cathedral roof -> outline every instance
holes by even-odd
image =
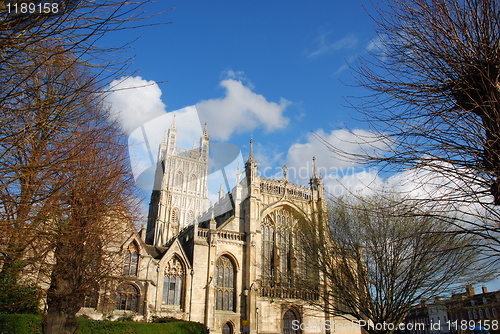
[[[145,245],[145,248],[149,255],[150,255],[155,259],[161,259],[168,249],[168,247],[162,247],[150,245]]]

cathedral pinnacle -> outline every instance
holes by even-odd
[[[207,123],[205,123],[204,126],[203,135],[204,137],[208,137]]]
[[[254,161],[253,150],[253,140],[251,137],[250,142],[250,151],[249,155],[248,162],[252,162]]]
[[[171,128],[174,129],[176,128],[176,115],[174,112],[173,118],[172,125],[171,123]]]
[[[315,179],[317,179],[318,178],[316,164],[316,158],[317,157],[313,156],[313,173],[312,177]]]

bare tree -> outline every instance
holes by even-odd
[[[133,219],[135,211],[134,184],[127,154],[127,146],[117,133],[117,129],[104,121],[101,125],[95,124],[78,133],[88,142],[83,148],[77,147],[78,153],[65,167],[59,175],[61,179],[67,180],[57,202],[59,210],[47,227],[47,240],[54,251],[54,263],[50,270],[50,287],[47,292],[47,313],[44,323],[44,333],[74,333],[77,325],[76,314],[83,305],[85,297],[91,292],[96,282],[103,283],[116,269],[119,264],[116,255],[111,252],[109,245],[119,240],[120,225]]]
[[[416,184],[420,175],[420,183],[414,186],[422,189],[432,185],[433,193],[428,192],[417,199],[422,213],[446,220],[450,211],[460,212],[453,222],[460,232],[478,235],[492,267],[500,257],[500,210],[500,118],[500,15],[500,2],[495,0],[392,0],[383,2],[376,17],[378,37],[374,40],[369,56],[361,59],[355,68],[361,86],[373,93],[352,104],[364,115],[368,125],[375,134],[358,140],[376,149],[353,155],[329,145],[331,150],[349,159],[355,159],[388,170],[400,172],[405,169],[413,169]],[[375,144],[375,137],[381,139]],[[381,145],[387,150],[381,152]]]
[[[470,280],[477,278],[478,267],[477,252],[470,248],[461,246],[475,242],[470,236],[458,235],[450,232],[450,225],[437,222],[427,217],[409,217],[407,213],[413,210],[397,198],[390,201],[378,196],[359,201],[340,199],[331,202],[328,212],[328,218],[322,213],[319,221],[311,220],[302,223],[299,235],[302,247],[307,255],[308,265],[319,272],[323,286],[319,299],[310,301],[331,315],[344,317],[357,323],[369,333],[392,333],[402,323],[411,307],[421,299],[438,295],[454,284],[459,284],[461,279],[465,277]]]
[[[0,278],[26,279],[47,286],[47,312],[44,322],[44,333],[73,333],[76,329],[75,315],[83,304],[85,295],[93,288],[92,284],[110,275],[114,266],[113,256],[106,252],[106,246],[115,236],[117,223],[134,218],[134,185],[128,159],[126,142],[117,128],[110,122],[108,113],[103,105],[103,95],[95,87],[97,77],[77,63],[76,56],[68,52],[56,55],[44,53],[43,48],[33,61],[37,70],[20,88],[24,96],[15,103],[15,115],[0,130],[2,185],[0,189],[1,199],[2,264]]]
[[[109,124],[106,112],[101,103],[108,82],[123,74],[127,67],[128,57],[116,57],[126,46],[97,46],[103,36],[118,30],[138,27],[137,21],[146,17],[143,7],[149,1],[18,1],[14,0],[1,2],[0,23],[0,186],[0,285],[3,297],[10,296],[5,292],[16,293],[24,286],[22,282],[40,281],[44,274],[49,275],[48,312],[45,327],[46,332],[71,332],[75,313],[87,288],[89,275],[100,276],[107,267],[99,237],[90,240],[88,236],[111,237],[113,222],[131,216],[131,182],[123,144],[113,126]],[[11,303],[0,304],[11,309],[2,311],[14,311]],[[89,198],[77,198],[79,194],[93,195]],[[38,297],[30,294],[27,299]]]

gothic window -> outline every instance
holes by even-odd
[[[262,226],[262,267],[263,279],[266,281],[270,281],[274,275],[274,260],[275,256],[274,247],[274,228],[271,226]]]
[[[294,257],[292,244],[293,240],[293,230],[297,221],[290,210],[284,208],[280,208],[266,215],[261,224],[262,236],[262,251],[263,279],[264,283],[278,282],[282,285],[287,285],[291,283],[293,268]]]
[[[291,334],[300,333],[299,329],[294,329],[293,322],[299,320],[295,313],[291,310],[289,310],[284,314],[283,319],[283,334]]]
[[[185,274],[185,270],[179,258],[175,256],[166,264],[163,291],[163,296],[162,300],[163,304],[172,305],[176,305],[181,306],[184,280]]]
[[[88,308],[92,308],[96,309],[98,304],[99,294],[99,290],[97,285],[93,285],[90,290],[85,296],[83,307]]]
[[[231,323],[229,322],[227,322],[223,325],[222,330],[222,334],[233,334],[233,327]]]
[[[129,246],[125,255],[124,264],[123,275],[127,275],[136,276],[137,274],[138,263],[139,259],[139,255],[137,246],[132,242]]]
[[[194,215],[193,211],[190,210],[188,213],[187,218],[187,222],[188,224],[192,224],[194,220]]]
[[[220,256],[216,263],[216,309],[219,310],[234,311],[235,307],[235,271],[234,266],[230,259],[225,256]]]
[[[175,178],[175,182],[174,185],[179,188],[182,188],[183,180],[183,173],[180,171],[178,171]]]
[[[178,223],[179,221],[179,210],[177,208],[173,208],[172,210],[171,217],[171,222],[174,223]]]
[[[190,190],[195,191],[196,191],[197,182],[197,178],[195,174],[192,174],[190,178]]]
[[[265,216],[262,221],[260,226],[262,234],[261,254],[262,272],[261,271],[262,283],[261,295],[267,297],[311,299],[316,299],[320,296],[317,293],[318,276],[317,271],[311,269],[307,264],[305,253],[300,244],[297,244],[294,232],[299,221],[290,208],[286,207],[279,207]],[[306,287],[308,288],[300,288],[300,286]]]
[[[117,290],[116,310],[124,310],[137,311],[138,299],[139,294],[137,288],[130,284],[122,284]]]

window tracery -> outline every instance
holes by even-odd
[[[179,210],[177,208],[173,208],[172,210],[171,217],[171,222],[174,223],[178,223],[179,221]]]
[[[175,177],[175,181],[174,185],[179,188],[182,188],[183,182],[183,173],[180,171],[178,171]]]
[[[131,284],[122,284],[117,290],[116,310],[122,310],[137,311],[138,299],[139,294],[137,288]]]
[[[165,273],[163,291],[163,296],[162,300],[164,304],[171,305],[176,305],[181,306],[182,300],[183,289],[185,274],[185,270],[183,264],[177,256],[174,256],[167,264],[165,269]]]
[[[310,299],[318,299],[318,293],[317,284],[318,280],[316,274],[308,268],[305,257],[305,253],[299,244],[296,243],[296,236],[294,232],[299,221],[290,208],[286,207],[279,207],[265,216],[261,223],[262,241],[261,249],[262,269],[262,282],[261,295],[269,297]]]
[[[196,189],[197,187],[197,176],[194,174],[192,174],[190,178],[190,190],[194,191],[198,190]]]
[[[216,309],[219,310],[234,311],[235,305],[234,300],[235,302],[235,271],[234,266],[231,260],[226,256],[220,256],[216,263]]]
[[[294,258],[293,250],[293,231],[297,223],[298,219],[294,217],[291,211],[285,208],[280,208],[266,215],[261,224],[262,234],[262,251],[263,279],[264,283],[277,283],[288,286],[291,284]]]
[[[123,275],[135,276],[137,275],[137,271],[139,259],[139,252],[137,247],[133,241],[129,246],[125,254],[124,264],[123,271]]]

